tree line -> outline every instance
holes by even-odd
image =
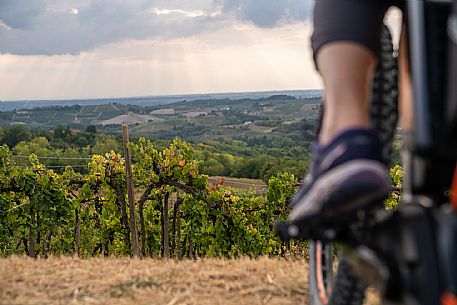
[[[251,137],[242,136],[237,140],[231,140],[209,141],[193,144],[194,156],[199,161],[198,166],[199,171],[210,176],[224,176],[259,179],[268,182],[269,178],[280,172],[291,172],[297,177],[302,177],[308,168],[309,144],[298,139],[287,137],[269,137],[265,136]],[[21,125],[17,125],[7,129],[0,128],[0,144],[4,144],[10,147],[17,160],[18,165],[25,166],[31,165],[27,159],[30,154],[36,154],[41,163],[59,173],[64,170],[67,165],[71,165],[76,172],[87,173],[88,169],[86,161],[94,155],[103,155],[111,151],[119,152],[123,149],[120,135],[110,135],[98,132],[95,126],[89,126],[83,131],[75,131],[66,126],[58,125],[51,131],[32,131]],[[170,141],[164,140],[151,139],[156,147],[162,149],[169,145]]]

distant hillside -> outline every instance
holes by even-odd
[[[0,127],[8,127],[12,125],[25,125],[28,129],[43,130],[52,130],[57,126],[62,125],[71,129],[84,130],[90,125],[95,125],[98,130],[105,133],[119,133],[121,123],[129,123],[132,136],[144,136],[167,140],[177,136],[186,140],[204,141],[211,140],[228,140],[239,139],[244,141],[267,142],[286,136],[300,136],[302,126],[313,126],[319,111],[319,97],[308,93],[306,97],[288,95],[276,92],[272,95],[255,98],[244,98],[234,99],[226,98],[200,99],[148,106],[133,104],[110,103],[91,105],[64,105],[36,107],[0,112]]]
[[[217,99],[242,99],[246,98],[255,99],[263,98],[276,95],[286,95],[298,98],[311,98],[321,96],[321,90],[288,90],[286,91],[276,91],[254,92],[230,93],[200,94],[178,95],[152,96],[141,97],[119,98],[89,99],[63,100],[34,100],[12,101],[0,101],[0,111],[11,111],[15,109],[29,109],[37,107],[56,106],[67,106],[78,105],[82,106],[95,105],[103,105],[113,103],[117,104],[130,105],[153,106],[164,105],[181,101],[186,101],[208,99],[206,100]]]

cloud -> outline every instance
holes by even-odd
[[[313,0],[272,0],[268,1],[262,0],[224,0],[223,3],[223,8],[225,12],[233,12],[239,20],[250,21],[254,23],[255,25],[263,27],[272,27],[281,22],[286,22],[309,19],[311,14]]]
[[[19,55],[46,55],[75,54],[85,51],[89,51],[102,45],[131,40],[167,39],[191,36],[239,22],[250,22],[261,27],[272,27],[283,22],[307,20],[310,14],[311,0],[197,0],[190,1],[180,0],[133,0],[129,1],[121,0],[0,0],[0,53],[7,53]]]
[[[44,1],[38,0],[37,1],[19,0],[15,1],[11,0],[2,0],[0,3],[0,20],[11,28],[18,29],[26,29],[30,27],[34,22],[36,17],[40,16],[45,10]]]

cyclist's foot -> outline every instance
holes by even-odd
[[[382,162],[381,147],[377,135],[371,129],[351,129],[340,134],[330,143],[324,147],[316,146],[314,149],[310,172],[299,192],[295,194],[291,201],[293,208],[289,218],[290,222],[298,222],[311,219],[340,220],[344,221],[346,217],[354,215],[355,211],[372,207],[372,205],[380,202],[387,197],[391,187],[390,179],[385,166]]]

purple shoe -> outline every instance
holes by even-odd
[[[314,146],[313,158],[308,176],[300,190],[294,195],[291,201],[293,208],[289,216],[289,221],[295,222],[316,217],[328,220],[344,220],[348,216],[354,215],[356,211],[369,208],[382,202],[388,195],[391,189],[391,182],[381,156],[381,145],[375,132],[369,129],[351,129],[340,134],[330,143],[324,147]]]

